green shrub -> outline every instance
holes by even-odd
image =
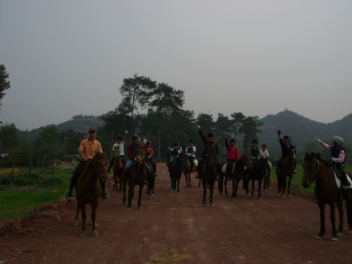
[[[17,186],[27,186],[32,185],[37,183],[38,179],[38,175],[34,173],[27,173],[23,175],[9,176],[10,180]],[[0,181],[1,186],[2,185],[9,185],[12,183],[8,180],[7,176]],[[41,177],[41,181],[43,180]]]
[[[41,185],[44,186],[55,185],[59,185],[63,184],[63,181],[57,178],[48,178],[50,179],[46,179],[42,181],[41,180]]]

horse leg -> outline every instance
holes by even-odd
[[[321,226],[320,231],[316,238],[318,239],[322,239],[325,233],[325,204],[321,202],[322,203],[318,203],[320,211],[320,216]]]
[[[177,182],[177,194],[181,194],[180,193],[179,189],[180,181],[182,174],[178,177]]]
[[[219,176],[218,188],[220,195],[222,195],[223,187],[223,176],[221,173]]]
[[[293,175],[289,175],[288,187],[287,192],[288,190],[288,197],[291,197],[290,190],[290,186],[292,178]]]
[[[143,191],[143,189],[144,185],[140,185],[139,187],[138,202],[138,206],[140,210],[144,208],[142,206],[141,203],[141,199]]]
[[[281,188],[281,182],[282,182],[281,178],[281,174],[278,174],[278,170],[276,170],[277,176],[278,185],[278,189],[277,196],[280,196]]]
[[[332,236],[331,240],[333,241],[337,241],[337,232],[335,222],[336,218],[335,217],[335,203],[334,201],[330,203],[330,218],[332,226]]]
[[[199,179],[199,182],[198,187],[202,186],[201,185],[201,179]]]
[[[75,218],[73,225],[73,226],[77,227],[78,225],[78,220],[80,208],[78,205],[78,204],[77,202],[77,206]]]
[[[92,227],[92,235],[93,237],[97,237],[98,235],[98,233],[96,229],[96,210],[98,205],[97,201],[96,203],[92,203],[91,205],[92,215],[91,213]]]
[[[258,190],[258,198],[261,199],[262,199],[261,194],[261,188],[262,178],[259,178],[259,182],[258,185],[259,183]]]
[[[188,173],[189,183],[189,188],[190,190],[192,186],[191,185],[191,172]]]
[[[86,210],[85,206],[87,205],[83,204],[81,207],[82,213],[82,227],[80,236],[86,236],[85,227],[86,213],[85,208]]]
[[[210,206],[213,207],[214,206],[213,201],[213,196],[214,184],[216,183],[211,183],[210,186]]]
[[[338,201],[337,202],[337,206],[339,213],[339,229],[337,233],[338,236],[342,236],[343,230],[343,218],[344,214],[342,205],[342,201],[340,200]]]
[[[122,176],[120,176],[119,178],[118,176],[119,188],[119,193],[123,192],[122,191]]]
[[[113,191],[117,191],[117,177],[118,176],[114,175],[114,184]]]
[[[286,180],[287,176],[286,175],[282,177],[282,197],[283,197],[287,196],[285,194],[286,184]]]
[[[252,198],[254,198],[254,187],[255,181],[253,177],[252,180],[252,190],[251,195],[252,193]]]
[[[203,184],[203,206],[206,207],[206,185],[204,181]]]
[[[227,188],[227,177],[225,176],[224,186],[225,190],[225,195],[228,195]]]
[[[232,199],[236,199],[237,198],[237,194],[236,196],[237,191],[235,187],[237,186],[237,180],[236,182],[234,178],[232,182],[233,188],[232,195]]]
[[[124,192],[123,199],[123,205],[126,205],[126,182],[124,182],[123,189],[123,194]]]
[[[127,210],[131,210],[131,206],[132,200],[134,196],[134,188],[135,186],[131,184],[129,188],[128,203],[128,205]]]
[[[346,200],[347,217],[349,228],[348,233],[352,233],[352,212],[351,203],[351,199],[348,197]]]

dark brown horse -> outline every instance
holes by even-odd
[[[283,171],[279,171],[279,164],[277,164],[276,169],[277,178],[278,184],[278,191],[277,196],[280,196],[280,192],[282,191],[282,197],[285,197],[285,192],[287,176],[289,179],[287,186],[288,190],[288,196],[291,197],[290,190],[290,186],[291,180],[293,176],[294,170],[294,155],[296,146],[291,145],[289,149],[289,156],[284,159],[281,167]]]
[[[122,173],[124,168],[122,160],[120,156],[119,155],[119,149],[117,148],[113,151],[114,153],[114,158],[115,156],[113,168],[114,184],[113,190],[117,191],[121,193],[122,191]]]
[[[253,181],[252,182],[252,190],[251,194],[252,198],[256,198],[254,196],[254,190],[255,180],[258,180],[258,198],[261,199],[262,199],[261,194],[261,186],[262,180],[265,175],[266,171],[269,169],[269,165],[266,158],[261,157],[260,159],[256,159],[251,166],[251,168],[249,172],[249,178],[248,178],[246,191],[247,195],[249,194],[249,190],[248,186],[249,184],[249,180]]]
[[[231,175],[231,176],[233,179],[233,186],[232,199],[236,199],[237,197],[237,192],[239,183],[242,178],[243,180],[245,170],[248,170],[248,172],[251,168],[250,158],[248,154],[243,154],[240,159],[236,162],[235,167]]]
[[[147,155],[146,157],[146,162],[149,166],[150,167],[150,171],[147,175],[147,182],[148,182],[146,194],[149,198],[153,198],[151,197],[155,196],[154,190],[155,184],[155,174],[153,169],[153,165],[149,157]]]
[[[98,236],[98,233],[96,229],[96,210],[99,202],[99,198],[102,196],[102,192],[101,187],[99,183],[99,179],[105,182],[108,178],[108,167],[107,169],[109,163],[106,154],[106,152],[102,153],[96,153],[92,160],[88,161],[88,162],[75,187],[76,191],[77,203],[77,209],[74,223],[73,226],[78,226],[78,221],[79,211],[82,210],[82,227],[80,236],[86,236],[85,224],[86,216],[86,212],[85,208],[87,203],[91,203],[92,215],[91,213],[92,227],[92,236]]]
[[[180,153],[179,157],[178,157],[171,162],[170,167],[171,188],[171,189],[173,192],[177,192],[177,194],[180,194],[179,186],[181,177],[182,175],[182,171],[184,171],[187,162],[184,154],[182,153]]]
[[[133,197],[134,197],[134,189],[137,184],[139,186],[138,201],[138,205],[139,209],[144,209],[141,205],[141,199],[143,190],[147,176],[147,172],[145,166],[145,151],[143,148],[139,148],[138,147],[136,160],[132,166],[130,173],[131,177],[131,185],[129,186],[128,197],[128,205],[127,210],[131,210],[131,206]],[[124,206],[126,203],[126,183],[127,181],[126,176],[124,171],[123,178],[123,194],[124,192],[123,201]]]
[[[207,146],[207,155],[203,163],[203,165],[201,169],[201,175],[203,187],[203,206],[206,206],[206,198],[207,188],[211,189],[210,190],[210,207],[214,206],[213,201],[213,194],[214,186],[217,174],[218,173],[217,168],[217,160],[216,147],[214,146]]]
[[[321,159],[319,154],[313,152],[310,154],[306,152],[305,155],[303,167],[304,173],[302,181],[303,188],[308,188],[314,181],[316,182],[315,189],[315,193],[320,211],[320,218],[321,224],[320,231],[316,238],[322,239],[325,233],[325,206],[327,203],[330,207],[330,218],[332,225],[332,240],[337,242],[337,235],[342,235],[343,231],[343,209],[342,205],[343,197],[341,191],[337,186],[334,176],[333,171],[327,163],[327,162]],[[350,197],[350,193],[345,192],[346,200],[347,216],[349,227],[348,233],[352,233],[352,214]],[[340,220],[339,225],[339,231],[336,230],[335,221],[335,203],[336,203],[339,213]],[[347,172],[346,175],[350,178],[352,178],[352,174]]]
[[[185,162],[185,170],[183,172],[185,176],[186,182],[186,188],[187,188],[191,189],[192,185],[191,184],[191,175],[192,173],[197,171],[198,170],[198,166],[194,166],[195,171],[191,171],[191,167],[189,163],[190,162],[187,158],[187,162]],[[201,182],[199,179],[199,187],[201,183]],[[194,159],[198,161],[201,159]]]

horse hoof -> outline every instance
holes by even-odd
[[[93,232],[92,237],[98,237],[98,232]]]
[[[144,207],[139,207],[140,210],[144,209],[142,208]]]
[[[316,238],[321,240],[322,238],[323,240],[323,235],[317,235]]]
[[[81,233],[80,236],[81,237],[85,237],[87,235],[85,233]]]
[[[264,191],[267,192],[266,188]]]
[[[152,199],[152,196],[149,196],[149,199]]]
[[[260,200],[262,200],[262,197],[259,197]]]
[[[285,198],[285,195],[282,195],[283,198]]]
[[[204,204],[203,203],[203,207],[206,207],[208,205]]]
[[[211,202],[210,207],[214,207],[214,204],[212,203]]]
[[[177,192],[177,194],[180,194],[180,192]]]
[[[292,197],[291,193],[290,195],[289,193],[288,197]]]
[[[250,194],[247,194],[247,196],[250,196]]]
[[[127,210],[130,211],[131,209],[131,207],[128,207]]]
[[[78,225],[78,222],[74,222],[73,225],[75,227],[79,226]]]
[[[145,194],[145,196],[148,196],[148,194]]]
[[[339,231],[337,234],[337,236],[342,236],[342,231]]]
[[[155,195],[156,194],[152,194],[153,198]]]
[[[281,194],[277,194],[278,198],[280,195]]]
[[[190,185],[189,189],[193,188],[191,187]]]
[[[351,234],[352,234],[352,228],[350,228],[347,232]]]
[[[237,199],[237,197],[232,197],[233,200]]]
[[[331,241],[335,241],[334,242],[338,240],[338,238],[337,237],[333,237],[332,236]]]
[[[222,195],[222,193],[219,194]]]

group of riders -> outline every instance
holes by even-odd
[[[127,147],[127,155],[129,159],[127,163],[125,159],[124,150],[125,141],[127,137],[128,131],[125,131],[124,137],[117,137],[117,141],[113,146],[113,150],[119,149],[119,155],[125,167],[125,174],[127,181],[127,185],[130,185],[131,179],[130,172],[134,163],[137,159],[137,152],[138,148],[144,148],[146,154],[156,177],[156,163],[152,160],[153,152],[150,141],[145,140],[141,141],[139,137],[135,134],[131,137],[132,142]],[[65,193],[65,197],[71,197],[73,189],[85,168],[87,161],[93,159],[96,151],[102,153],[101,144],[95,139],[97,131],[95,127],[88,128],[88,138],[83,140],[80,144],[78,151],[80,157],[80,161],[73,173],[69,188]],[[350,188],[344,171],[346,156],[346,150],[342,147],[344,140],[338,136],[333,136],[331,146],[315,137],[315,139],[323,148],[331,152],[331,161],[336,167],[340,173],[343,189]],[[228,140],[228,134],[225,132],[225,144],[227,151],[227,155],[226,172],[228,176],[228,180],[231,181],[231,171],[235,162],[239,159],[239,153],[235,139]],[[201,156],[201,160],[198,161],[198,174],[197,179],[202,178],[201,171],[207,156],[208,147],[214,147],[218,155],[218,146],[214,139],[213,133],[208,133],[206,138],[198,124],[197,129],[204,145],[204,149]],[[279,174],[283,167],[283,163],[286,158],[290,156],[294,157],[294,169],[296,166],[295,152],[289,151],[293,147],[289,142],[289,137],[285,136],[281,139],[281,130],[277,131],[281,148],[281,157],[277,164]],[[264,143],[259,150],[257,140],[253,140],[248,152],[252,164],[262,157],[267,159],[270,155]],[[185,151],[191,167],[191,172],[195,171],[195,156],[197,149],[191,139],[188,146]],[[182,153],[182,148],[178,142],[174,142],[173,148],[169,148],[171,159],[168,165]],[[105,183],[99,179],[103,197],[110,198],[105,189]],[[114,163],[115,157],[110,162],[108,170],[110,172]],[[146,162],[146,169],[149,174],[151,169]],[[221,169],[219,162],[217,162],[217,169],[219,173]]]

